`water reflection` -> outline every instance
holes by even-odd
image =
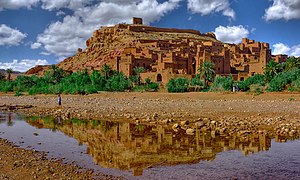
[[[217,153],[230,150],[239,150],[245,155],[268,150],[271,146],[271,138],[264,134],[244,136],[240,137],[236,136],[213,136],[209,133],[196,130],[195,135],[187,135],[184,130],[176,132],[172,130],[159,125],[151,126],[139,124],[135,124],[95,120],[89,121],[74,119],[67,121],[62,121],[59,119],[32,117],[26,121],[30,124],[38,128],[48,128],[54,131],[58,130],[63,132],[68,136],[76,138],[80,144],[86,144],[87,148],[87,153],[93,156],[95,163],[103,167],[112,168],[117,168],[123,170],[132,170],[134,175],[138,176],[142,175],[144,169],[159,166],[197,163],[202,160],[210,161],[215,159]]]

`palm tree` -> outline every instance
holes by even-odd
[[[11,80],[11,75],[13,72],[14,71],[10,68],[6,70],[7,74],[8,74],[8,78],[7,78],[10,82]]]
[[[144,72],[146,70],[142,67],[138,67],[134,68],[134,71],[138,77],[138,85],[140,85],[141,78],[140,77],[140,73]]]
[[[101,71],[104,75],[107,80],[108,78],[112,72],[112,71],[111,67],[106,64],[104,64],[101,70]]]
[[[5,79],[5,75],[0,71],[0,81],[4,80]]]
[[[298,59],[294,57],[289,57],[285,63],[283,63],[284,65],[284,71],[288,71],[294,68],[300,68],[300,59]]]
[[[66,75],[63,69],[59,68],[54,65],[52,65],[49,71],[48,70],[45,76],[48,82],[49,81],[51,83],[55,84],[60,82],[65,76]]]
[[[281,69],[281,65],[273,60],[270,60],[267,65],[266,65],[264,74],[267,81],[271,81],[280,71]]]
[[[214,74],[215,76],[214,63],[208,61],[204,61],[200,66],[198,69],[198,73],[200,74],[200,78],[203,78],[205,83],[206,88],[207,87],[209,82],[212,82],[213,80]]]

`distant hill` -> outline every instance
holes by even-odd
[[[6,70],[4,69],[0,69],[0,72],[6,75]],[[13,74],[22,74],[22,72],[17,71],[13,71]]]
[[[18,71],[13,71],[13,74],[12,72],[11,77],[13,80],[17,78],[16,77],[25,74]],[[0,69],[0,73],[1,73],[6,76],[7,76],[7,73],[5,69]]]

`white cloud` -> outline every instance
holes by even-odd
[[[73,55],[77,50],[79,48],[85,49],[85,42],[90,36],[91,38],[93,32],[103,26],[112,25],[124,22],[131,23],[132,17],[140,17],[144,18],[144,23],[147,24],[158,20],[167,13],[178,7],[180,0],[170,0],[159,4],[156,0],[135,0],[131,1],[127,0],[124,1],[118,0],[109,1],[105,0],[97,4],[85,6],[75,10],[73,16],[67,15],[63,20],[52,23],[45,29],[43,33],[38,35],[36,43],[40,43],[46,51],[60,57]],[[60,7],[57,4],[56,7]]]
[[[290,47],[287,45],[282,43],[278,43],[273,45],[273,50],[272,54],[276,55],[279,54],[286,54],[291,56],[300,57],[300,44]]]
[[[28,36],[27,35],[23,33],[16,29],[14,29],[5,25],[6,24],[1,24],[0,27],[0,46],[6,45],[10,46],[15,45],[19,45],[24,38]]]
[[[42,44],[40,43],[36,43],[38,42],[31,44],[31,49],[36,49],[40,48]]]
[[[4,63],[0,62],[0,69],[9,69],[9,68],[14,70],[15,71],[25,72],[31,68],[36,66],[37,65],[47,65],[49,64],[47,60],[40,60],[42,59],[34,60],[27,59],[19,60],[21,61],[15,59],[12,62],[8,62]]]
[[[214,33],[216,34],[217,39],[223,42],[230,43],[234,43],[236,44],[241,42],[242,38],[248,37],[249,33],[249,30],[241,25],[237,26],[228,26],[226,27],[220,26],[216,28]]]
[[[293,46],[290,54],[291,56],[300,57],[300,44]]]
[[[64,8],[68,8],[73,10],[84,7],[84,6],[89,4],[92,3],[93,0],[40,0],[42,3],[42,8],[44,9],[51,10]]]
[[[39,54],[47,56],[51,55],[51,53],[47,52],[42,52]]]
[[[17,9],[25,7],[26,8],[30,8],[35,5],[40,1],[38,0],[1,0],[0,3],[0,11],[6,9]]]
[[[60,10],[60,12],[59,10],[56,14],[56,16],[64,16],[66,13]]]
[[[273,5],[269,7],[269,8],[265,10],[265,14],[263,18],[268,21],[273,20],[283,19],[287,20],[294,19],[299,19],[300,17],[300,1],[298,0],[273,0]]]
[[[188,2],[188,9],[191,10],[192,13],[199,13],[202,15],[206,15],[217,12],[223,12],[221,13],[225,16],[227,16],[233,19],[235,18],[235,14],[234,10],[230,8],[230,5],[229,0],[187,0]]]
[[[272,54],[276,55],[279,54],[288,54],[291,49],[290,47],[289,49],[289,46],[282,43],[278,43],[273,45],[273,49],[274,49]]]

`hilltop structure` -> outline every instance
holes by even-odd
[[[127,76],[134,75],[134,68],[138,67],[142,67],[146,70],[141,75],[141,79],[149,78],[153,81],[167,83],[170,78],[184,77],[191,78],[196,74],[200,64],[206,61],[212,61],[215,65],[215,74],[227,76],[231,74],[235,79],[242,80],[259,73],[263,73],[264,68],[270,59],[274,58],[278,62],[285,61],[287,56],[283,55],[272,57],[270,48],[268,43],[257,42],[244,38],[240,44],[229,44],[223,43],[217,40],[215,34],[211,32],[203,34],[195,30],[189,30],[169,28],[160,28],[143,25],[143,20],[140,18],[133,18],[133,24],[120,24],[110,27],[102,27],[94,32],[92,37],[86,41],[87,48],[83,50],[79,48],[76,55],[68,58],[56,65],[67,71],[73,72],[86,69],[91,70],[100,70],[105,63],[113,69],[122,72]],[[27,74],[40,74],[46,68],[40,66],[27,72]]]

